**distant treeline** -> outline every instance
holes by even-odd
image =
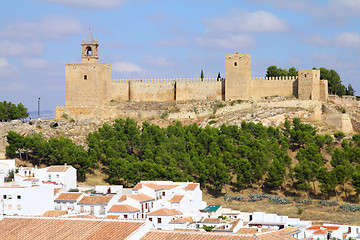
[[[19,103],[16,107],[16,105],[10,102],[2,101],[4,102],[0,102],[0,121],[8,121],[16,119],[24,119],[29,116],[28,109],[24,107],[25,106],[21,103]]]
[[[292,121],[286,120],[283,128],[265,127],[260,123],[242,122],[240,127],[233,125],[223,125],[219,128],[211,127],[200,128],[195,124],[184,126],[179,122],[164,128],[145,122],[140,126],[133,119],[116,119],[113,125],[105,124],[96,131],[88,134],[87,140],[88,148],[77,146],[70,140],[63,137],[46,140],[39,134],[24,137],[14,132],[9,132],[7,136],[9,145],[6,150],[8,156],[13,157],[19,153],[27,155],[33,164],[70,164],[78,169],[79,177],[84,179],[86,173],[100,166],[104,167],[104,171],[108,176],[107,181],[112,184],[122,184],[126,186],[132,186],[141,180],[197,181],[205,187],[220,190],[225,186],[231,185],[237,188],[261,187],[271,189],[278,189],[290,186],[309,193],[321,193],[327,197],[343,192],[347,195],[349,191],[346,186],[353,188],[360,194],[360,135],[355,135],[351,138],[342,140],[344,135],[341,131],[334,135],[335,139],[329,135],[319,135],[313,126],[302,123],[298,117]],[[297,152],[295,165],[288,154],[289,149]],[[330,162],[323,157],[326,152],[332,157]]]
[[[334,70],[332,69],[327,69],[322,67],[318,70],[320,70],[320,77],[321,81],[323,79],[328,80],[328,92],[332,94],[335,94],[339,96],[348,95],[354,96],[355,91],[350,84],[346,87],[347,86],[343,85],[339,74]],[[289,70],[285,69],[279,68],[276,66],[269,66],[266,73],[266,77],[290,76],[298,76],[298,70],[294,67],[289,68]],[[315,69],[317,68],[312,68]]]

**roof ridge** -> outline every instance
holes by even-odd
[[[100,218],[96,219],[84,218],[73,218],[55,217],[45,217],[27,216],[4,216],[4,218],[8,218],[23,219],[33,219],[50,220],[48,219],[60,220],[79,221],[77,220],[86,221],[106,221],[125,222],[137,222],[146,224],[146,221],[144,220],[135,220],[137,219],[132,220],[128,220],[120,219],[122,220],[114,219],[110,219]]]
[[[218,235],[235,236],[253,237],[257,237],[255,235],[247,234],[236,234],[232,233],[216,232],[199,232],[179,231],[173,230],[175,231],[171,231],[171,233],[191,234],[208,235]],[[150,229],[149,232],[156,232],[169,233],[169,231],[163,230],[154,229]]]

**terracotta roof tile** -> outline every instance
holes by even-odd
[[[68,211],[64,210],[49,210],[47,211],[41,216],[46,217],[56,217],[68,214]]]
[[[150,214],[147,215],[157,215],[155,216],[162,215],[168,216],[175,215],[180,215],[183,213],[179,211],[174,209],[163,208],[158,210],[148,213]]]
[[[192,190],[192,191],[196,189],[197,185],[198,186],[200,185],[197,183],[190,183],[183,189],[186,190]]]
[[[312,233],[315,234],[323,234],[321,235],[326,234],[327,234],[327,231],[324,229],[318,229],[320,230],[316,230],[316,231]]]
[[[281,231],[274,231],[272,232],[266,233],[262,233],[256,234],[256,237],[261,240],[296,240],[296,238],[292,237],[282,233]]]
[[[82,220],[76,219],[44,218],[6,217],[0,221],[0,239],[4,240],[23,239],[41,240],[43,239],[60,240],[64,239],[71,240],[79,240],[77,239],[88,240],[96,239],[98,240],[113,239],[122,240],[127,239],[130,235],[144,226],[145,226],[145,222],[134,221],[132,222],[116,220],[92,220],[84,219]]]
[[[207,223],[220,223],[221,220],[218,218],[205,218],[200,222]]]
[[[184,195],[174,195],[172,199],[168,201],[171,202],[179,202],[183,199]]]
[[[79,199],[83,194],[84,193],[62,193],[54,200],[57,201],[75,201]]]
[[[288,235],[296,233],[301,232],[301,230],[297,228],[293,227],[289,227],[285,228],[278,231],[284,234],[287,234]]]
[[[109,210],[109,212],[135,212],[140,211],[140,210],[136,208],[126,204],[122,205],[113,205]]]
[[[70,167],[71,166],[57,165],[59,166],[53,165],[55,166],[50,166],[48,170],[46,171],[49,172],[66,172]]]
[[[122,202],[126,200],[127,200],[127,195],[122,195],[118,201],[118,202]]]
[[[216,233],[192,232],[181,231],[183,232],[171,231],[167,232],[163,231],[151,230],[153,231],[150,231],[141,238],[141,240],[169,240],[167,239],[176,240],[185,240],[183,239],[190,240],[256,240],[256,238],[252,236],[243,236],[232,234],[226,234],[222,233],[220,234]]]
[[[106,219],[118,219],[119,217],[119,215],[108,215],[107,214]]]
[[[133,195],[131,195],[127,196],[129,197],[136,200],[140,202],[152,201],[156,200],[155,199],[145,194],[141,193]]]
[[[137,190],[142,189],[143,186],[146,186],[150,188],[155,190],[170,189],[174,188],[180,185],[167,184],[163,184],[147,183],[138,183],[138,185],[137,183],[133,189]]]
[[[306,229],[307,230],[318,230],[322,228],[326,228],[328,232],[331,232],[339,229],[339,227],[337,226],[327,226],[315,225],[313,226],[312,226]]]
[[[114,196],[85,196],[77,203],[80,204],[108,204],[109,202],[113,197]]]

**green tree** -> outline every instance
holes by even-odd
[[[204,76],[203,69],[201,69],[201,73],[200,76],[202,82],[204,80]]]

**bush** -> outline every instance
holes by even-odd
[[[341,204],[338,211],[343,212],[355,212],[360,211],[360,207],[359,205],[347,204],[343,204],[342,206]]]
[[[267,197],[272,203],[277,204],[281,204],[285,205],[286,204],[292,203],[294,202],[290,200],[284,197],[285,198],[278,196],[267,196]]]
[[[237,201],[241,201],[245,199],[245,197],[241,196],[225,196],[224,199],[226,201],[233,201],[233,200]]]
[[[337,201],[325,201],[321,200],[316,203],[323,206],[335,206],[339,205]]]
[[[304,210],[302,208],[298,208],[297,214],[300,215],[302,214]]]
[[[71,189],[69,189],[68,192],[79,192],[79,189],[75,188]]]
[[[295,199],[295,203],[308,204],[313,204],[313,201],[311,199],[307,200],[305,200],[300,198],[296,200]]]
[[[212,231],[215,226],[208,226],[204,225],[203,228],[204,230],[208,232],[212,232]]]
[[[210,120],[208,124],[211,125],[217,123],[217,121],[215,120],[211,120],[211,122]]]
[[[249,202],[261,201],[262,200],[266,198],[267,196],[268,195],[264,193],[260,194],[252,193],[249,195]]]

